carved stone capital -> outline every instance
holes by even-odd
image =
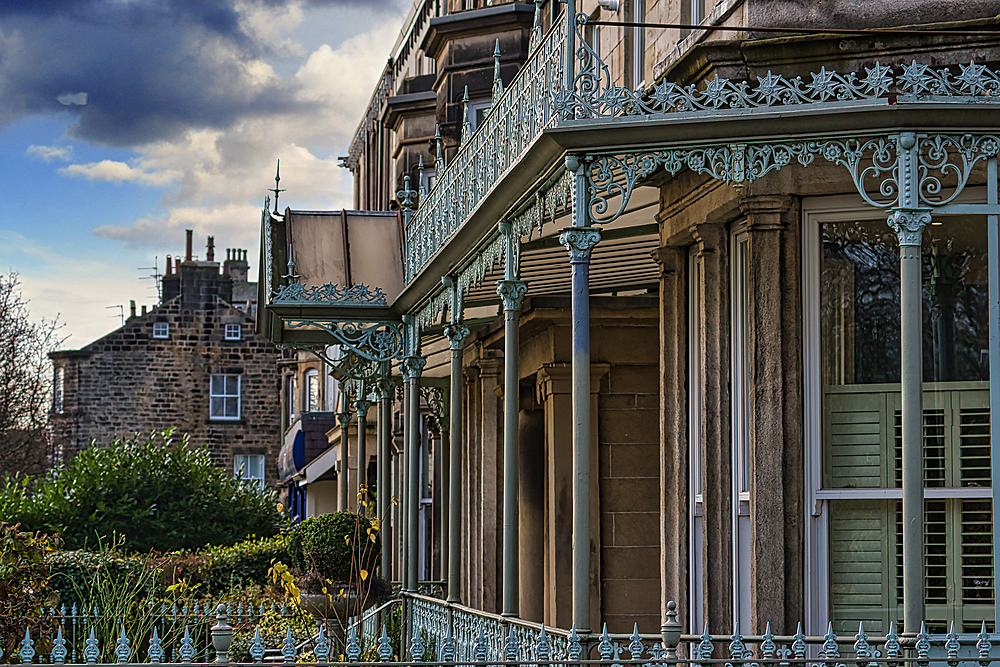
[[[686,267],[687,249],[676,246],[661,246],[651,250],[650,255],[660,268],[661,274],[665,276],[681,272]]]
[[[562,229],[559,238],[560,243],[566,247],[569,252],[571,263],[589,263],[591,252],[601,238],[600,231],[593,227],[567,227]]]
[[[401,362],[401,373],[404,381],[409,381],[420,376],[422,370],[426,364],[426,358],[418,356],[406,356]]]
[[[367,416],[367,413],[371,405],[371,401],[364,399],[358,399],[353,402],[354,408],[358,416]]]
[[[444,327],[444,335],[449,341],[451,350],[461,350],[464,344],[464,340],[470,333],[469,328],[459,324],[451,324]]]
[[[795,198],[784,195],[756,195],[743,198],[739,201],[740,209],[747,217],[747,228],[751,233],[755,231],[776,230],[783,229],[786,225],[782,218],[782,214],[792,209],[795,203]]]
[[[515,311],[520,309],[521,303],[527,291],[528,287],[527,282],[518,280],[500,280],[496,282],[497,294],[503,299],[503,306],[505,311]]]
[[[929,209],[897,209],[892,211],[888,217],[888,223],[897,234],[900,246],[921,246],[922,232],[925,227],[930,224],[932,216]]]

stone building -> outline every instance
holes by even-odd
[[[391,536],[404,552],[392,565],[409,593],[418,592],[418,564],[428,549],[416,513],[431,501],[451,523],[436,544],[446,554],[447,604],[408,596],[417,629],[442,640],[447,606],[487,620],[499,645],[507,635],[495,614],[567,630],[658,633],[674,602],[685,630],[794,633],[800,621],[806,633],[902,630],[995,627],[993,477],[991,411],[1000,396],[1000,325],[1000,277],[997,108],[1000,56],[995,3],[744,0],[545,0],[532,5],[417,1],[345,161],[356,177],[356,207],[402,211],[404,286],[380,295],[314,262],[288,259],[296,216],[264,214],[264,245],[272,250],[262,269],[271,339],[307,348],[335,344],[370,363],[390,363],[408,392],[395,402],[409,434],[400,454],[384,447],[383,484],[415,479],[429,457],[420,387],[442,383],[451,389],[440,484],[404,482]]]
[[[125,325],[83,348],[50,353],[55,373],[55,399],[50,421],[56,454],[63,462],[91,444],[106,445],[116,437],[174,428],[179,433],[189,433],[192,445],[209,447],[213,459],[224,468],[273,486],[277,480],[277,456],[280,445],[280,428],[278,352],[272,343],[256,333],[252,313],[256,305],[245,296],[256,293],[253,284],[245,282],[248,270],[245,251],[229,249],[225,263],[215,262],[211,236],[205,261],[192,258],[190,230],[186,256],[170,263],[162,280],[162,303],[137,315],[134,304]],[[241,304],[233,304],[233,293],[245,295]]]

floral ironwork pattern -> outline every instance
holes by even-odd
[[[386,306],[386,296],[381,288],[362,284],[341,288],[338,284],[331,283],[315,286],[305,286],[296,282],[278,288],[273,293],[272,304],[305,302],[332,305]]]
[[[383,362],[402,358],[404,351],[404,337],[399,324],[391,322],[365,323],[304,320],[286,322],[289,329],[300,329],[309,328],[322,330],[331,336],[330,345],[339,345],[356,354],[361,358],[373,362]]]

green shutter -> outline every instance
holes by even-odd
[[[824,446],[824,488],[838,489],[845,488],[881,488],[886,485],[885,454],[885,445],[887,441],[886,396],[885,392],[855,392],[829,386],[824,403],[823,442]]]
[[[864,621],[866,630],[877,633],[887,632],[891,602],[889,597],[892,589],[887,564],[894,555],[890,553],[888,536],[893,533],[894,518],[890,513],[890,503],[883,500],[834,501],[830,505],[830,600],[834,630],[838,634],[856,633],[859,621]]]

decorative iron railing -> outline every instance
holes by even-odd
[[[988,633],[964,634],[929,635],[922,626],[918,635],[901,638],[891,626],[886,637],[867,636],[862,624],[854,638],[839,638],[831,630],[823,637],[772,635],[769,624],[763,636],[742,636],[737,627],[730,636],[711,635],[707,629],[702,636],[682,635],[673,617],[661,635],[611,635],[605,630],[601,635],[578,636],[576,632],[555,631],[536,624],[489,614],[419,596],[405,595],[405,608],[411,630],[402,652],[393,644],[383,624],[381,634],[374,642],[363,642],[352,625],[340,652],[326,634],[324,623],[315,636],[297,644],[290,625],[278,646],[266,646],[257,625],[248,651],[252,662],[235,664],[262,664],[269,653],[283,664],[336,665],[379,664],[479,665],[504,664],[510,667],[589,664],[613,667],[628,665],[726,665],[749,667],[843,667],[850,662],[861,667],[897,667],[908,664],[942,667],[991,667],[1000,661],[1000,650],[993,649],[1000,636]],[[37,627],[26,627],[15,656],[0,651],[0,661],[59,665],[138,664],[228,664],[234,633],[225,605],[218,605],[210,631],[211,651],[198,652],[187,626],[175,652],[167,653],[157,631],[145,638],[129,637],[123,624],[110,636],[98,637],[92,629],[81,654],[70,653],[62,624],[45,635]]]
[[[500,97],[496,99],[489,114],[468,140],[464,142],[454,159],[437,178],[434,188],[423,197],[406,230],[405,281],[409,283],[431,257],[459,228],[501,177],[519,158],[544,129],[555,125],[557,118],[555,103],[562,77],[567,23],[564,18],[558,18],[517,75]]]

